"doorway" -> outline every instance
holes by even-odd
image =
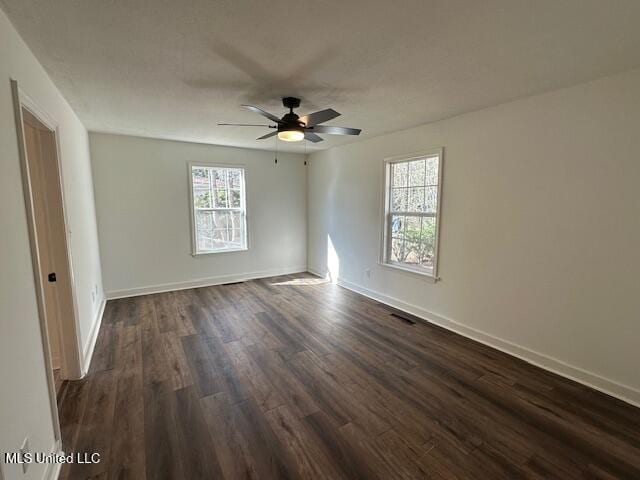
[[[52,411],[57,440],[61,441],[58,417],[57,393],[65,380],[82,378],[82,372],[79,351],[76,302],[69,244],[69,234],[64,207],[62,171],[59,159],[59,140],[57,124],[55,120],[38,107],[18,86],[17,82],[11,80],[15,116],[29,234],[44,357]]]

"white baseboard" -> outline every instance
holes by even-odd
[[[325,272],[323,273],[312,268],[308,268],[307,271],[308,272],[312,274],[322,278],[326,278],[327,276],[327,272]],[[347,288],[346,286],[345,288]]]
[[[516,357],[526,362],[600,391],[635,406],[640,407],[640,391],[629,386],[621,384],[580,368],[568,364],[562,361],[534,351],[506,340],[502,339],[436,314],[417,306],[366,288],[339,277],[337,284],[341,286],[385,304],[411,314],[425,321],[439,326]],[[308,269],[311,273],[324,278],[324,274]]]
[[[82,376],[84,377],[88,371],[97,339],[106,305],[106,298],[103,298],[101,302],[95,318],[94,319],[89,336],[88,342],[83,349],[82,362]]]
[[[307,266],[300,266],[298,267],[292,267],[251,272],[218,276],[186,281],[171,283],[153,285],[128,289],[110,291],[106,293],[106,298],[110,300],[115,299],[180,290],[186,289],[203,287],[250,280],[275,276],[307,272]]]

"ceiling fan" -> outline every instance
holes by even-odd
[[[341,114],[332,109],[327,109],[316,112],[300,117],[292,111],[300,106],[300,99],[293,97],[286,97],[282,99],[284,107],[289,108],[289,113],[285,114],[281,119],[274,115],[258,107],[250,105],[241,105],[245,108],[261,115],[276,123],[276,125],[265,125],[220,123],[217,125],[248,126],[258,126],[271,128],[276,130],[260,137],[256,140],[262,140],[277,135],[280,140],[291,142],[299,141],[306,139],[314,143],[324,141],[317,133],[339,135],[359,135],[361,131],[360,129],[342,127],[319,125],[337,117]]]

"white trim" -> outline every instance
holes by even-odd
[[[61,198],[61,205],[68,267],[69,283],[73,316],[72,323],[67,325],[63,318],[59,323],[61,359],[61,371],[64,379],[75,379],[80,377],[82,368],[80,355],[81,345],[77,295],[72,254],[69,223],[66,208],[64,177],[64,171],[62,161],[61,138],[59,125],[57,121],[43,109],[23,90],[15,79],[10,79],[14,104],[16,126],[23,179],[23,186],[30,224],[33,222],[31,200],[31,185],[27,169],[26,148],[24,144],[24,138],[22,108],[26,109],[54,134],[59,186]],[[39,257],[32,250],[32,259],[34,263],[34,274],[37,283],[41,282],[39,270]],[[48,344],[45,348],[45,355],[50,355]],[[30,226],[30,236],[34,235]],[[48,341],[48,334],[43,337]],[[39,315],[44,318],[44,312]],[[41,298],[38,302],[44,302]]]
[[[43,476],[43,480],[57,480],[61,472],[62,467],[63,463],[48,463]],[[51,453],[56,454],[64,455],[61,443],[58,439],[54,444],[53,448],[51,449]]]
[[[380,264],[430,279],[434,282],[439,281],[438,272],[441,213],[444,161],[444,147],[435,147],[423,151],[402,155],[383,158],[383,166],[382,187],[383,187],[381,208],[382,226],[380,252]],[[391,255],[390,251],[391,245],[391,223],[389,219],[391,211],[391,203],[390,172],[392,164],[408,162],[415,159],[438,157],[438,165],[437,206],[435,214],[411,212],[411,215],[423,217],[434,217],[436,222],[435,232],[433,268],[429,271],[418,267],[414,268],[396,263],[392,263],[389,259]],[[397,214],[402,214],[407,212],[393,212]]]
[[[121,290],[106,292],[106,297],[108,300],[122,298],[180,290],[203,287],[235,282],[246,281],[261,278],[307,272],[307,266],[299,266],[295,267],[283,268],[259,271],[225,275],[165,284],[160,284]]]
[[[440,147],[433,147],[422,150],[415,152],[393,156],[387,157],[384,158],[385,163],[400,163],[409,161],[416,160],[427,157],[440,156],[443,152],[444,147],[438,146]]]
[[[419,275],[420,279],[427,282],[431,283],[435,283],[441,279],[435,277],[432,272],[424,268],[414,268],[405,265],[401,263],[389,262],[388,263],[378,262],[381,267],[393,269],[401,272],[405,272],[411,274],[415,279],[415,275]]]
[[[192,257],[197,258],[202,256],[213,255],[229,253],[232,253],[245,252],[249,250],[248,248],[235,248],[233,249],[229,249],[214,251],[206,251],[195,253],[191,253]]]
[[[380,302],[411,314],[429,323],[434,324],[518,358],[526,362],[597,390],[640,408],[640,391],[630,386],[619,383],[575,366],[570,365],[560,360],[532,350],[522,346],[462,324],[454,320],[440,316],[420,307],[402,301],[398,299],[361,286],[338,277],[338,285]],[[309,269],[309,273],[316,273]]]
[[[82,369],[82,376],[84,377],[88,372],[100,328],[107,300],[103,298],[95,317],[89,335],[87,345],[83,348]]]
[[[327,278],[328,276],[328,272],[323,273],[316,270],[310,267],[308,267],[307,270],[307,272],[322,278]]]

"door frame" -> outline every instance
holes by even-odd
[[[13,99],[17,138],[30,243],[32,262],[43,351],[55,432],[57,441],[61,439],[54,379],[47,323],[44,290],[46,280],[41,275],[41,266],[38,241],[36,231],[32,185],[29,172],[24,133],[22,109],[26,109],[54,135],[55,145],[55,160],[57,164],[59,188],[61,199],[62,216],[64,224],[66,253],[68,269],[68,282],[73,318],[59,318],[61,378],[66,379],[80,379],[83,375],[82,369],[77,302],[69,235],[70,231],[65,207],[63,173],[61,162],[60,135],[58,122],[44,110],[28,95],[21,89],[16,80],[10,79]]]

